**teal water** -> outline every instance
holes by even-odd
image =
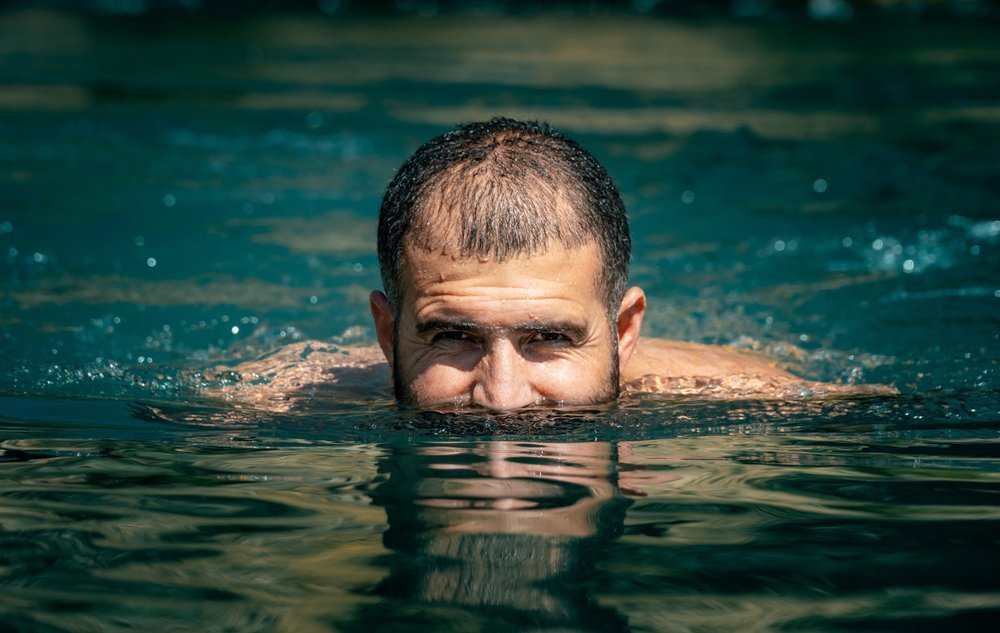
[[[254,631],[429,630],[837,631],[990,630],[1000,610],[996,573],[1000,452],[1000,218],[995,166],[1000,165],[1000,46],[995,27],[973,23],[682,22],[619,16],[348,18],[306,16],[113,18],[6,8],[0,21],[0,631]],[[272,413],[213,399],[229,368],[305,339],[370,344],[366,293],[378,285],[372,228],[382,189],[397,165],[422,141],[456,123],[499,114],[545,119],[578,138],[606,164],[627,198],[635,241],[634,281],[650,295],[648,334],[754,350],[810,379],[895,385],[901,395],[828,401],[704,402],[646,395],[611,406],[535,418],[441,417],[395,411],[386,392],[318,403],[306,413]]]

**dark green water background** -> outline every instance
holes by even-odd
[[[371,17],[170,14],[129,19],[10,7],[0,15],[0,631],[296,631],[413,630],[856,631],[990,630],[1000,616],[998,483],[1000,414],[1000,38],[994,25],[976,23],[679,21],[622,15]],[[396,166],[424,140],[454,124],[495,115],[543,119],[578,138],[609,167],[630,208],[635,244],[633,280],[649,294],[648,334],[755,349],[812,380],[893,383],[901,396],[829,402],[698,403],[651,396],[557,420],[445,419],[395,412],[387,396],[330,403],[308,414],[270,414],[212,401],[204,392],[221,380],[213,368],[253,359],[299,339],[370,343],[366,293],[378,285],[373,226],[382,189]]]

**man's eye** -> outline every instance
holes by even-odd
[[[435,333],[432,339],[432,343],[457,342],[475,342],[474,338],[470,333],[462,331],[442,331]]]
[[[532,342],[543,343],[567,344],[572,342],[569,336],[560,332],[538,332],[532,336]]]

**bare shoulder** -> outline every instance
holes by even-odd
[[[381,351],[377,346],[341,346],[320,341],[305,341],[286,345],[259,358],[232,366],[218,367],[207,374],[217,385],[207,390],[207,394],[239,404],[244,403],[258,408],[277,411],[314,408],[332,400],[354,402],[391,397],[389,370]]]
[[[623,392],[675,393],[679,395],[694,395],[713,398],[768,398],[801,397],[817,395],[856,395],[897,393],[895,389],[882,385],[841,385],[811,381],[794,375],[778,367],[767,359],[718,346],[645,338],[641,338],[621,379]]]

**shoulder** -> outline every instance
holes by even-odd
[[[720,377],[738,373],[753,373],[772,376],[793,376],[762,358],[747,355],[724,347],[659,339],[641,338],[626,370],[623,374],[623,380],[632,380],[650,374],[669,376],[687,376],[696,375],[708,377]]]
[[[217,367],[206,375],[216,383],[206,390],[208,395],[265,409],[279,411],[316,407],[333,400],[340,402],[379,399],[391,397],[389,371],[383,355],[377,346],[341,346],[320,341],[306,341],[289,344],[251,361],[246,361],[230,367]]]
[[[893,388],[880,385],[841,385],[812,381],[791,374],[767,359],[718,346],[644,338],[639,343],[621,378],[623,392],[669,393],[714,398],[772,398],[805,397],[819,395],[855,395],[896,393]]]

